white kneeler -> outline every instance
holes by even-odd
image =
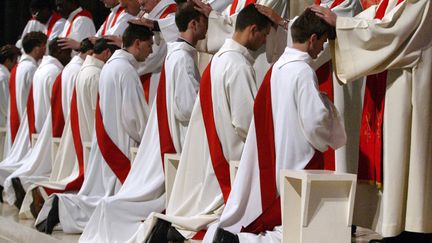
[[[315,170],[306,170],[298,171],[286,170],[281,172],[281,194],[282,212],[283,242],[288,243],[309,243],[318,242],[322,243],[347,242],[351,242],[351,228],[356,186],[356,174],[340,173],[331,171]]]
[[[174,183],[176,174],[177,174],[177,170],[179,165],[180,158],[180,154],[169,154],[167,152],[164,156],[164,160],[165,178],[166,201],[166,207],[167,207]]]
[[[3,159],[3,155],[4,149],[3,149],[6,142],[6,127],[0,127],[0,158],[1,162]]]
[[[232,187],[238,170],[240,161],[229,161],[230,178],[230,183]]]

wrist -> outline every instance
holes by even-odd
[[[289,20],[290,19],[281,18],[281,20],[277,23],[278,25],[286,30],[288,30]]]

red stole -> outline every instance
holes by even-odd
[[[123,184],[129,172],[131,167],[131,163],[129,159],[117,146],[112,140],[109,135],[106,131],[103,123],[103,119],[102,114],[100,108],[99,99],[99,95],[97,99],[95,118],[95,126],[97,141],[100,151],[104,159],[113,172],[120,181]]]
[[[383,147],[382,142],[384,111],[387,75],[387,71],[377,74],[367,76],[366,84],[363,109],[360,133],[359,160],[358,167],[358,179],[363,180],[372,181],[380,184],[382,181],[383,172],[382,171],[382,161],[383,157],[382,153]],[[379,6],[376,13],[375,18],[382,19],[389,4],[389,0],[383,0]],[[402,2],[404,0],[399,0],[398,4]]]
[[[254,104],[254,117],[256,136],[260,179],[262,214],[250,224],[241,230],[243,232],[255,233],[256,234],[269,230],[273,230],[274,227],[282,224],[281,215],[280,197],[277,191],[276,179],[276,157],[273,120],[272,112],[271,91],[271,83],[272,67],[267,73],[261,86],[257,94]],[[320,153],[315,152],[315,154],[308,164],[304,169],[323,169],[323,159]]]
[[[150,89],[151,79],[152,73],[148,73],[140,76],[140,80],[142,84],[144,92],[144,94],[147,104],[149,104]]]
[[[164,169],[164,157],[165,153],[176,153],[176,151],[169,128],[169,123],[166,102],[166,81],[165,68],[165,64],[163,64],[161,72],[160,77],[159,83],[157,91],[156,102],[157,116],[159,136],[160,148],[162,166]]]
[[[236,13],[236,9],[238,4],[238,0],[233,0],[230,10],[230,15],[234,15],[232,14]],[[249,5],[250,4],[255,4],[256,2],[256,0],[246,0],[245,3],[244,7],[245,5],[245,7]]]
[[[11,71],[11,73],[9,83],[10,103],[10,123],[11,135],[12,143],[13,143],[17,134],[20,124],[20,118],[17,105],[16,88],[16,74],[17,68],[19,64],[16,64]]]
[[[175,13],[177,8],[176,9],[176,4],[174,3],[175,4],[171,4],[164,10],[159,18],[159,19],[163,19],[167,17],[169,14],[174,13]]]
[[[60,73],[57,77],[53,85],[51,97],[51,103],[52,125],[52,136],[55,137],[61,137],[65,123],[63,114],[62,105],[62,72],[60,72]]]
[[[79,167],[79,174],[77,178],[67,184],[64,190],[59,190],[51,189],[46,187],[44,188],[48,195],[50,195],[53,193],[59,193],[69,191],[75,191],[80,189],[82,184],[84,180],[84,164],[83,147],[80,134],[79,125],[79,121],[77,105],[76,88],[74,88],[71,101],[70,112],[70,117],[71,127],[74,145]]]
[[[75,20],[79,17],[84,16],[82,17],[87,17],[91,19],[92,19],[92,15],[89,11],[85,10],[83,10],[81,11],[74,16],[68,28],[66,33],[66,37],[69,37],[71,30]]]
[[[51,35],[53,28],[55,24],[58,20],[62,19],[61,15],[58,13],[54,11],[51,16],[50,20],[47,25],[47,37],[49,38]]]
[[[324,92],[326,92],[329,98],[332,102],[334,101],[333,78],[333,74],[331,61],[329,61],[316,70],[316,74],[319,82],[319,89]],[[324,152],[322,156],[324,161],[324,168],[327,170],[335,170],[335,153],[334,149],[330,148],[325,152]],[[330,8],[331,9],[338,6],[346,0],[334,0]],[[317,5],[321,4],[321,0],[314,0]]]
[[[206,132],[210,155],[214,171],[221,189],[224,198],[224,202],[226,203],[231,190],[230,177],[229,166],[228,162],[224,156],[221,143],[218,136],[215,123],[213,109],[211,87],[211,76],[210,72],[211,66],[211,61],[206,68],[202,76],[200,86],[200,90],[199,95],[204,124],[205,126]]]
[[[35,120],[34,103],[33,94],[33,84],[31,84],[28,97],[26,109],[27,111],[28,124],[29,130],[29,135],[30,143],[32,140],[32,134],[34,134],[36,133]]]
[[[115,24],[116,23],[118,18],[120,15],[120,14],[124,12],[124,8],[121,7],[120,6],[115,14],[114,18],[111,23],[110,26],[111,29]],[[108,23],[109,15],[108,15],[103,25],[102,34],[103,37],[106,34],[107,28]]]

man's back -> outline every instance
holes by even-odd
[[[211,82],[213,110],[217,133],[225,156],[227,160],[239,160],[242,152],[244,143],[252,116],[252,109],[254,100],[257,90],[253,65],[254,60],[247,48],[241,45],[232,39],[228,39],[219,51],[214,55],[211,65]]]

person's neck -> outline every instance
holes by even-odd
[[[184,32],[180,32],[180,38],[184,40],[190,44],[195,47],[197,43],[198,40],[195,39],[193,33],[190,32],[190,31],[186,31]]]
[[[85,60],[87,55],[88,55],[87,52],[85,53],[79,53],[79,57],[83,60]]]
[[[307,43],[293,43],[292,48],[296,49],[300,51],[305,52],[307,53],[308,51]]]
[[[104,55],[102,53],[98,54],[94,53],[92,56],[96,59],[97,59],[105,63],[107,61],[105,57],[104,59]]]
[[[43,58],[39,58],[39,55],[35,52],[33,50],[33,52],[26,54],[31,57],[37,62],[41,59]]]
[[[241,45],[249,49],[248,46],[248,41],[245,33],[243,32],[235,32],[233,35],[232,39]]]

